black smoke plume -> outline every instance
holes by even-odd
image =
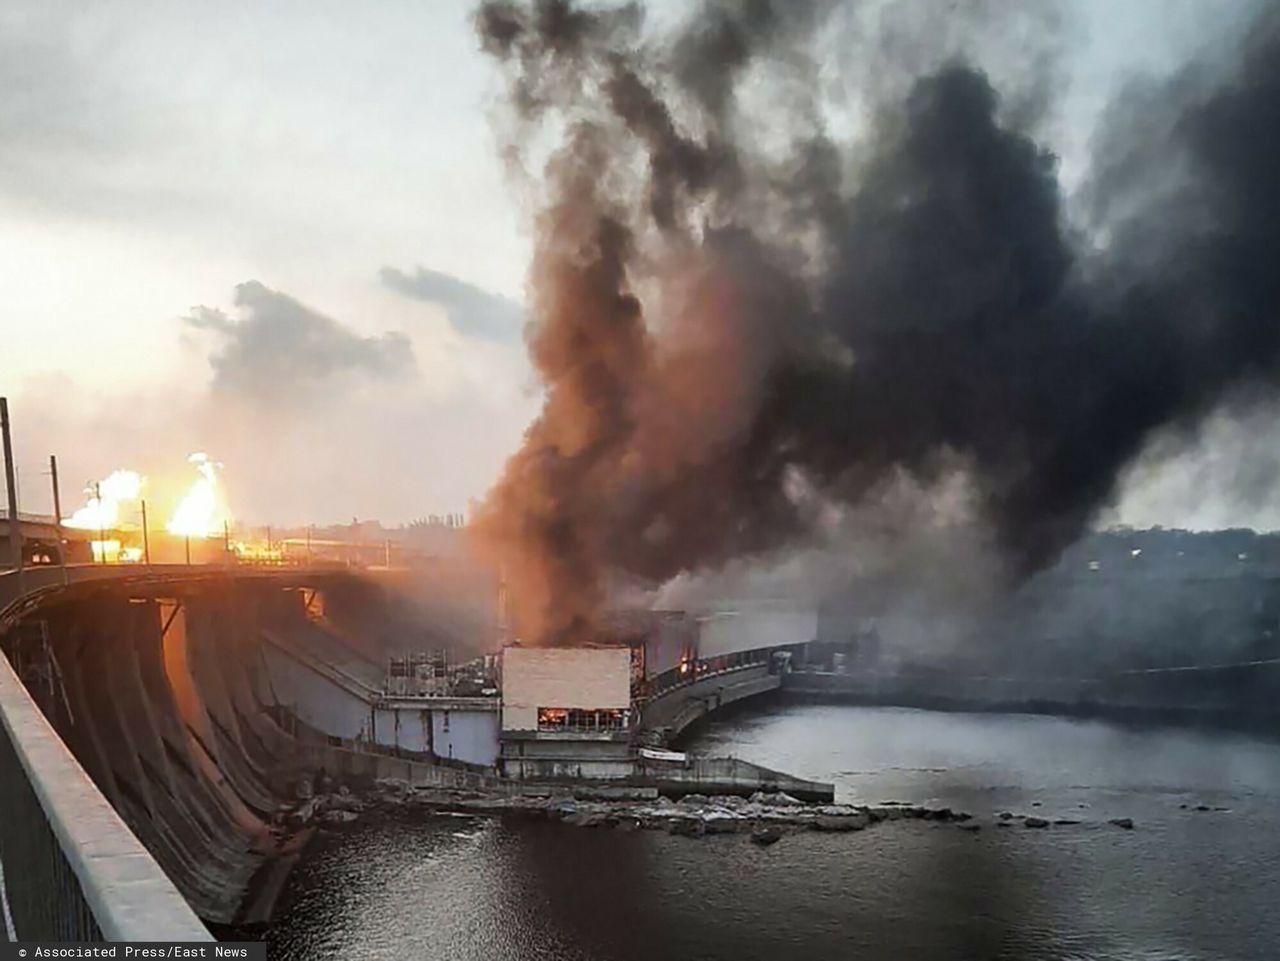
[[[674,35],[647,30],[640,5],[586,8],[564,0],[489,1],[475,17],[483,48],[501,64],[509,84],[510,156],[527,164],[540,134],[560,138],[545,165],[530,285],[529,351],[547,389],[545,407],[482,509],[478,531],[505,568],[523,636],[549,644],[589,639],[612,570],[659,580],[785,546],[811,532],[823,503],[857,504],[892,474],[904,472],[927,483],[960,468],[976,492],[980,514],[1014,570],[1031,571],[1053,560],[1112,498],[1118,479],[1156,429],[1193,424],[1234,390],[1275,383],[1280,342],[1280,16],[1260,14],[1238,62],[1212,84],[1191,72],[1145,99],[1144,122],[1124,122],[1124,102],[1096,160],[1088,227],[1069,228],[1054,156],[1033,138],[1021,89],[1014,112],[986,73],[959,57],[888,84],[863,130],[842,140],[827,129],[820,99],[825,62],[816,52],[842,5],[774,0],[704,3]]]

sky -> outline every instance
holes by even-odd
[[[84,482],[125,466],[159,479],[187,477],[186,455],[204,449],[221,465],[234,512],[244,520],[285,524],[377,518],[388,524],[466,508],[490,486],[538,406],[537,387],[523,354],[521,302],[530,250],[530,211],[503,166],[492,121],[501,84],[473,37],[470,2],[247,2],[6,0],[0,12],[0,388],[10,399],[25,510],[48,511],[46,456],[59,454],[65,502],[74,505]],[[1166,72],[1229,29],[1232,0],[1212,5],[1191,0],[1065,3],[1067,93],[1047,132],[1069,192],[1086,178],[1089,140],[1112,92],[1137,74]],[[1192,488],[1232,467],[1214,445],[1188,472],[1145,470],[1112,519],[1146,524],[1270,524],[1251,505],[1225,504],[1208,509]],[[658,16],[678,16],[686,5],[667,1]],[[1240,443],[1238,429],[1227,424],[1226,450]]]

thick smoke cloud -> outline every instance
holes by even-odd
[[[243,313],[238,321],[217,308],[197,307],[185,321],[191,329],[211,331],[221,340],[209,358],[214,371],[213,390],[227,395],[274,402],[305,401],[319,388],[341,386],[335,379],[353,375],[376,379],[402,379],[416,370],[412,347],[404,333],[388,332],[376,337],[363,337],[284,294],[253,280],[236,286],[234,303]]]
[[[814,78],[821,66],[808,54],[838,3],[706,3],[674,37],[645,33],[640,6],[583,9],[563,0],[518,4],[492,0],[476,16],[482,47],[502,64],[509,83],[511,153],[527,163],[540,130],[564,133],[546,164],[531,287],[530,355],[547,388],[544,409],[480,513],[481,538],[505,567],[523,636],[545,642],[586,640],[594,629],[609,572],[622,569],[657,581],[798,543],[822,525],[826,504],[858,505],[903,472],[927,486],[959,472],[974,493],[975,511],[1015,573],[1049,564],[1111,500],[1120,476],[1155,432],[1196,423],[1233,390],[1270,390],[1280,349],[1280,179],[1280,17],[1259,16],[1239,63],[1209,81],[1192,72],[1147,98],[1146,123],[1115,125],[1096,159],[1089,232],[1069,228],[1053,155],[1033,139],[1035,111],[1053,108],[1043,72],[1006,95],[984,71],[959,58],[916,74],[905,57],[862,128],[842,141],[826,128]],[[784,91],[785,112],[757,113],[771,85]]]
[[[379,276],[384,285],[408,297],[440,306],[448,313],[450,322],[461,335],[501,341],[518,337],[523,322],[522,309],[518,303],[445,273],[420,266],[411,274],[392,267],[383,267]]]

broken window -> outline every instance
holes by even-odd
[[[629,712],[623,709],[585,709],[551,708],[544,707],[538,709],[538,729],[542,731],[566,731],[593,732],[625,730],[629,723]]]

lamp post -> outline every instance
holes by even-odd
[[[144,551],[144,564],[148,569],[151,563],[149,549],[149,538],[147,514],[146,502],[144,498],[140,503],[141,505],[141,512],[143,543]]]
[[[14,566],[17,572],[19,593],[23,593],[24,565],[22,529],[18,513],[18,507],[7,398],[0,397],[0,431],[5,462],[5,477],[7,497],[10,548]]]
[[[50,455],[49,460],[55,522],[55,534],[57,542],[58,555],[64,586],[69,583],[69,577],[66,567],[66,548],[62,528],[62,515],[60,499],[60,487],[58,477],[56,455]]]
[[[102,500],[100,487],[100,483],[96,481],[92,483],[92,489],[94,492],[94,498],[97,504],[97,508],[99,523],[99,555],[101,559],[101,563],[106,564],[106,547],[105,530],[103,524],[103,519]]]

